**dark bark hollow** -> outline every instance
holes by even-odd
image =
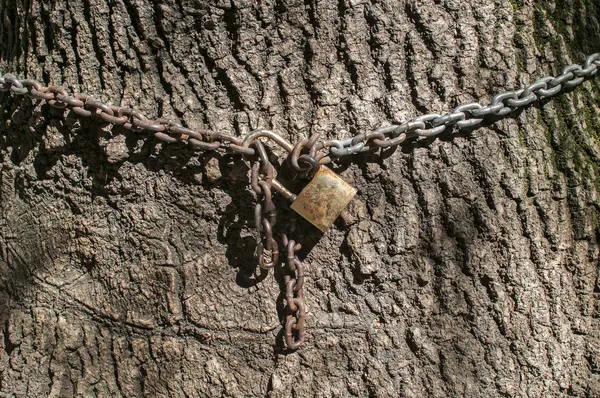
[[[0,335],[0,396],[314,396],[495,397],[600,396],[600,350],[598,260],[600,94],[598,78],[548,104],[465,134],[447,134],[441,139],[388,153],[354,157],[336,169],[360,191],[346,214],[324,236],[300,220],[294,237],[310,248],[302,253],[306,264],[307,346],[293,354],[282,353],[276,338],[280,328],[276,302],[280,287],[271,275],[248,284],[255,262],[248,169],[240,158],[199,153],[117,128],[104,128],[7,95],[0,96]],[[244,1],[198,1],[80,0],[0,1],[0,70],[93,94],[102,101],[137,107],[151,116],[176,118],[190,125],[243,135],[255,128],[270,128],[292,141],[317,132],[328,138],[341,138],[424,113],[447,112],[460,103],[488,101],[492,94],[527,84],[599,49],[598,1],[490,2],[486,0],[434,1]],[[292,214],[280,209],[284,222]]]

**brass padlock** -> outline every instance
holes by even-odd
[[[277,181],[273,181],[273,187],[283,194],[291,201],[292,199],[291,208],[323,232],[326,232],[347,206],[357,192],[357,190],[343,180],[335,173],[327,167],[321,165],[319,169],[308,184],[304,188],[299,195],[292,194]]]

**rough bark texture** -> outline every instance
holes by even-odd
[[[348,213],[324,236],[300,220],[295,237],[308,245],[302,254],[307,265],[308,342],[298,353],[282,353],[276,299],[280,289],[272,274],[253,286],[246,279],[254,270],[252,212],[247,167],[239,158],[198,153],[114,128],[103,128],[25,101],[1,95],[0,180],[0,397],[140,396],[451,397],[600,397],[600,343],[598,265],[600,86],[597,79],[539,109],[529,108],[516,118],[380,156],[356,156],[337,170],[360,190]],[[461,102],[487,101],[493,93],[528,83],[598,50],[600,36],[598,0],[494,1],[487,0],[359,1],[278,0],[274,1],[122,0],[1,0],[0,70],[92,93],[104,101],[134,106],[153,116],[173,117],[195,127],[205,127],[242,135],[255,128],[269,128],[293,141],[317,131],[328,137],[344,137],[424,113],[448,111]],[[292,213],[281,209],[282,227]]]

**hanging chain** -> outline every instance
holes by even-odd
[[[258,155],[258,161],[252,161],[251,184],[253,189],[257,195],[261,200],[255,206],[255,226],[259,236],[257,240],[257,255],[259,266],[263,269],[271,269],[278,263],[279,255],[279,248],[273,236],[273,228],[276,222],[276,208],[272,200],[272,188],[275,175],[275,169],[273,165],[269,160],[263,144],[259,141],[255,141],[253,144]]]
[[[279,247],[273,236],[273,228],[276,222],[276,208],[272,200],[272,190],[276,189],[289,199],[295,196],[277,183],[275,179],[275,168],[269,160],[266,150],[262,142],[257,139],[262,136],[268,136],[273,133],[266,131],[258,131],[243,141],[243,145],[248,147],[253,146],[259,160],[252,162],[251,177],[251,185],[257,196],[263,200],[255,205],[255,225],[259,235],[257,243],[257,255],[259,266],[263,269],[272,269],[279,263]],[[306,311],[303,294],[304,278],[304,272],[303,265],[296,255],[296,251],[301,250],[301,245],[289,239],[286,234],[282,234],[282,242],[287,250],[287,259],[285,265],[281,271],[283,275],[282,293],[285,301],[285,315],[283,323],[284,335],[284,343],[288,350],[296,350],[303,345],[305,337],[305,327]],[[308,140],[304,140],[291,151],[292,167],[302,176],[306,177],[319,167],[318,162],[309,154],[298,155],[309,144]],[[282,141],[281,146],[289,151],[291,146]],[[295,151],[297,156],[292,156]],[[314,137],[311,141],[315,142]]]
[[[291,200],[294,196],[277,181],[275,167],[270,161],[264,145],[260,137],[276,144],[289,153],[289,163],[292,169],[302,177],[309,178],[319,166],[349,155],[397,147],[414,138],[425,139],[438,136],[448,128],[473,129],[488,121],[496,121],[532,104],[549,99],[566,90],[573,89],[597,74],[600,67],[600,53],[594,53],[586,58],[583,65],[575,64],[565,67],[560,75],[544,77],[521,89],[504,92],[496,95],[489,104],[469,103],[458,106],[451,113],[443,114],[432,113],[419,116],[403,123],[384,126],[367,133],[362,133],[350,138],[319,141],[319,135],[315,134],[293,145],[277,134],[266,130],[254,131],[242,138],[219,132],[201,129],[191,129],[175,121],[162,118],[153,120],[136,110],[130,108],[105,104],[84,93],[69,94],[65,87],[57,86],[44,86],[33,79],[19,79],[10,74],[0,75],[0,92],[7,92],[19,96],[27,96],[61,110],[69,110],[80,117],[94,119],[102,123],[119,126],[135,132],[147,131],[163,142],[185,144],[196,150],[214,151],[241,154],[251,162],[251,186],[260,200],[255,207],[255,223],[259,236],[257,243],[257,254],[259,266],[264,269],[274,268],[279,262],[279,247],[272,233],[276,222],[276,209],[272,199],[273,188]],[[294,351],[304,343],[306,311],[303,294],[304,278],[303,266],[296,253],[302,246],[283,234],[282,241],[287,250],[287,260],[284,269],[285,318],[284,323],[285,345]]]
[[[283,244],[287,249],[287,258],[286,265],[283,272],[284,276],[285,304],[284,334],[286,347],[291,350],[296,350],[304,343],[305,335],[305,328],[306,310],[303,291],[304,283],[304,270],[302,262],[298,259],[296,252],[301,249],[301,245],[292,240],[289,240],[285,233],[282,237]]]

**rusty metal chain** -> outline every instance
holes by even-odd
[[[279,255],[279,250],[278,245],[273,236],[273,228],[276,222],[276,208],[272,199],[272,189],[275,176],[275,168],[268,158],[267,153],[262,142],[256,140],[253,144],[258,155],[258,160],[252,161],[251,172],[251,184],[253,189],[262,202],[255,205],[255,226],[259,235],[257,242],[257,255],[259,266],[263,269],[271,269],[278,263]]]
[[[266,131],[258,131],[244,139],[243,146],[254,149],[258,159],[253,161],[251,167],[251,186],[262,202],[255,205],[255,225],[259,235],[257,243],[257,254],[259,266],[263,269],[273,269],[279,262],[279,248],[274,236],[273,228],[276,222],[276,209],[272,199],[273,188],[291,200],[296,196],[279,184],[275,178],[275,168],[269,159],[265,147],[258,137],[270,137],[273,133]],[[303,345],[305,337],[305,328],[306,310],[303,293],[304,279],[304,270],[303,265],[296,255],[296,251],[301,250],[301,245],[292,240],[288,240],[287,235],[282,233],[282,242],[287,251],[287,260],[282,271],[284,284],[282,289],[285,299],[285,315],[283,323],[284,335],[284,343],[288,350],[296,350]],[[296,146],[290,155],[296,150],[297,157],[290,156],[296,163],[291,167],[306,177],[319,167],[318,162],[309,155],[299,155],[298,147],[302,148],[308,143],[303,140],[303,144]],[[289,152],[292,146],[275,136],[274,140]]]
[[[289,350],[296,350],[304,343],[305,337],[305,330],[306,310],[303,291],[304,283],[304,270],[302,262],[298,259],[296,252],[301,249],[301,245],[290,239],[284,234],[282,237],[283,244],[287,249],[287,260],[284,269],[285,309],[284,330],[285,344]]]
[[[303,139],[293,145],[280,136],[268,130],[256,130],[241,138],[229,134],[202,129],[191,129],[175,121],[162,118],[152,120],[139,111],[130,108],[105,104],[84,93],[69,93],[66,88],[59,86],[43,86],[40,82],[29,79],[19,79],[10,74],[0,75],[0,92],[9,92],[18,96],[27,96],[61,110],[69,110],[81,117],[94,119],[102,123],[111,124],[136,132],[148,131],[161,141],[170,143],[179,142],[197,150],[214,151],[243,155],[251,164],[251,185],[259,200],[255,207],[255,222],[259,237],[257,244],[257,254],[259,266],[264,269],[274,268],[279,262],[279,248],[273,231],[276,221],[276,208],[272,199],[273,189],[291,201],[296,197],[277,181],[275,167],[270,161],[262,138],[276,144],[288,152],[289,165],[301,177],[310,178],[319,166],[349,155],[395,147],[407,143],[411,138],[424,139],[434,137],[455,126],[459,129],[476,128],[488,120],[493,121],[510,116],[514,112],[533,104],[553,97],[566,90],[572,89],[598,74],[600,67],[600,53],[594,53],[586,58],[583,65],[576,64],[565,67],[560,75],[543,77],[524,88],[497,94],[487,106],[476,102],[458,106],[451,113],[443,114],[432,113],[419,116],[403,123],[380,127],[372,132],[362,133],[347,139],[320,140],[318,134]],[[302,246],[283,234],[282,241],[287,250],[287,260],[284,269],[285,318],[284,323],[285,345],[294,351],[304,343],[306,311],[303,294],[304,278],[304,269],[296,253]]]
[[[175,121],[161,118],[153,121],[139,111],[130,108],[105,104],[86,94],[79,93],[69,94],[65,87],[57,86],[43,86],[40,82],[30,79],[18,79],[10,74],[0,75],[0,92],[9,92],[18,96],[28,96],[36,100],[47,102],[52,107],[63,110],[71,110],[77,115],[84,118],[93,118],[101,122],[123,127],[134,132],[149,131],[159,140],[170,143],[179,142],[186,144],[197,150],[216,151],[242,154],[250,156],[255,155],[254,149],[242,146],[243,139],[229,134],[202,129],[190,129]]]

